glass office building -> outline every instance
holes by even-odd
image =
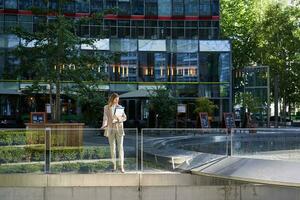
[[[91,13],[100,12],[106,9],[118,7],[118,13],[114,15],[105,15],[102,25],[90,21],[78,27],[77,34],[82,37],[95,37],[101,32],[105,31],[105,38],[96,40],[97,51],[116,55],[114,61],[104,69],[111,81],[102,89],[109,92],[113,91],[123,94],[134,91],[149,90],[155,88],[157,84],[172,89],[172,95],[176,97],[180,103],[187,105],[186,118],[191,121],[195,120],[194,108],[196,98],[202,96],[210,98],[218,107],[214,115],[215,121],[221,121],[222,113],[231,111],[231,46],[229,40],[219,40],[219,29],[220,11],[219,0],[74,0],[64,4],[64,12],[66,16],[76,19]],[[57,0],[50,0],[48,4],[41,0],[0,0],[0,49],[1,53],[0,58],[0,89],[1,93],[0,108],[0,116],[11,115],[15,112],[17,101],[11,99],[11,96],[16,95],[25,87],[25,83],[5,80],[17,80],[9,63],[19,62],[5,53],[15,46],[19,43],[19,39],[6,32],[12,27],[19,25],[31,32],[38,30],[38,22],[46,22],[54,19],[52,15],[33,15],[31,11],[32,6],[42,9],[52,9],[57,7]],[[148,112],[144,106],[147,102],[147,98],[143,99],[138,95],[132,96],[124,95],[123,102],[127,108],[129,121],[149,121]],[[82,51],[95,51],[86,47],[82,47]]]

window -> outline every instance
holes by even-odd
[[[118,38],[129,38],[130,36],[130,21],[128,20],[119,20],[118,23]]]
[[[215,16],[219,16],[220,12],[219,14],[219,0],[212,0],[212,15]]]
[[[5,15],[4,18],[5,16],[5,21],[4,30],[7,32],[11,31],[12,28],[16,27],[18,22],[18,18],[17,15]]]
[[[114,62],[110,67],[110,80],[117,81],[137,81],[137,53],[135,52],[130,52],[128,53],[123,53],[117,54],[116,53]]]
[[[169,77],[168,70],[168,61],[169,61],[168,57],[166,53],[154,53],[154,74],[155,81],[162,81],[160,82],[168,81],[168,75]]]
[[[116,5],[116,0],[106,0],[105,4],[106,2],[105,7],[107,9],[114,8],[118,5]]]
[[[145,82],[154,81],[154,53],[146,52],[139,52],[139,78],[140,80]]]
[[[116,20],[105,20],[104,23],[104,30],[107,38],[108,37],[116,37],[117,35],[117,31]]]
[[[132,25],[131,23],[131,37],[134,38],[144,38],[144,21],[142,20],[137,20],[135,21],[131,21]]]
[[[33,6],[40,9],[47,9],[48,7],[47,2],[43,0],[33,0]]]
[[[0,33],[3,33],[4,31],[4,15],[2,14],[0,14]]]
[[[3,9],[4,7],[4,0],[0,0],[0,9]]]
[[[172,38],[175,39],[183,39],[184,37],[184,22],[182,21],[172,21]]]
[[[33,31],[32,22],[33,21],[32,16],[24,15],[19,15],[19,24],[22,28],[22,29],[26,31],[31,32]]]
[[[199,4],[198,0],[185,0],[185,15],[188,16],[198,16],[199,14]]]
[[[183,0],[173,0],[173,16],[184,16],[184,4]]]
[[[32,0],[19,0],[19,9],[22,10],[30,10],[32,8],[33,4],[32,5]]]
[[[103,9],[103,1],[105,0],[90,0],[90,9],[92,13],[101,12]]]
[[[119,0],[118,3],[118,8],[119,10],[118,15],[124,16],[128,16],[131,15],[131,9],[130,0]]]
[[[185,38],[188,39],[198,39],[198,21],[186,21],[185,24]]]
[[[171,21],[159,21],[159,38],[162,39],[171,39]]]
[[[171,16],[172,14],[172,1],[170,0],[158,0],[158,15],[161,16]]]
[[[74,13],[75,11],[75,2],[73,1],[67,1],[64,3],[63,10],[64,12],[69,13]]]
[[[17,0],[5,0],[4,3],[5,10],[6,9],[17,9],[18,8],[17,5]]]
[[[132,15],[144,15],[144,1],[142,0],[132,0]]]
[[[210,16],[211,14],[211,9],[210,0],[200,0],[199,15],[202,16]]]
[[[49,3],[49,9],[52,10],[58,10],[58,0],[50,0]]]
[[[87,0],[76,0],[75,2],[76,12],[81,13],[89,13],[89,1]]]
[[[34,32],[38,31],[41,27],[42,24],[46,23],[47,19],[45,16],[34,16],[33,19],[33,32]]]
[[[173,63],[176,67],[176,81],[190,82],[197,81],[198,79],[198,57],[197,53],[176,53],[178,54],[173,54],[173,58],[174,62]]]
[[[145,23],[145,38],[148,39],[158,39],[158,32],[157,25],[157,21],[153,20],[146,20]]]
[[[148,16],[157,16],[158,12],[158,9],[157,0],[149,0],[145,1],[145,15]]]

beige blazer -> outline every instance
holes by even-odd
[[[115,130],[117,131],[119,135],[125,135],[124,129],[123,126],[123,122],[127,120],[127,117],[125,113],[124,113],[122,117],[117,118],[116,116],[112,114],[112,112],[111,108],[107,105],[105,105],[104,108],[103,118],[102,127],[103,128],[105,129],[104,134],[104,136],[109,137],[109,136],[113,130]],[[118,123],[113,123],[113,119],[118,119]]]

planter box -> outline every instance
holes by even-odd
[[[45,128],[50,128],[51,130],[51,146],[78,146],[78,147],[83,145],[83,133],[84,123],[39,123],[41,124],[35,123],[27,123],[26,126],[27,130],[31,130],[33,131],[37,130],[37,135],[33,134],[27,136],[32,138],[26,138],[29,140],[27,140],[29,144],[44,144],[44,140],[45,136],[43,133],[45,133]]]

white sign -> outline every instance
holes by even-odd
[[[51,113],[51,108],[50,104],[45,104],[46,109],[46,113]]]
[[[178,104],[177,107],[177,112],[180,113],[186,113],[186,104]]]

